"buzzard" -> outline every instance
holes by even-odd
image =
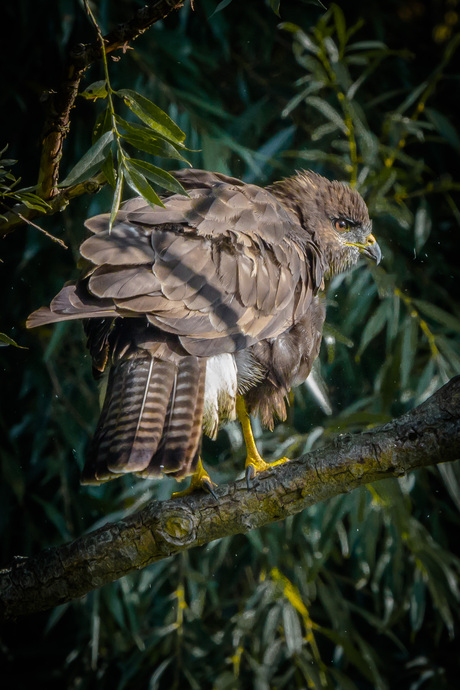
[[[381,256],[364,201],[356,190],[306,170],[263,189],[226,175],[191,169],[174,173],[187,193],[163,197],[164,207],[152,207],[139,197],[124,202],[110,230],[108,214],[98,215],[85,222],[92,235],[79,247],[84,271],[77,282],[65,285],[48,307],[40,308],[28,318],[28,328],[71,319],[83,319],[96,375],[108,372],[104,404],[82,475],[82,483],[97,484],[131,472],[143,477],[158,477],[168,473],[178,478],[193,474],[191,488],[200,486],[212,492],[214,486],[199,460],[202,431],[214,439],[221,424],[238,416],[241,421],[247,448],[246,473],[248,480],[268,466],[256,450],[248,414],[259,414],[263,425],[273,429],[274,418],[285,419],[287,392],[307,378],[319,350],[326,309],[321,295],[326,279],[355,265],[362,254],[378,262]]]

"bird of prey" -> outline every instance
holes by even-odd
[[[199,460],[202,431],[213,439],[222,423],[240,417],[247,448],[246,473],[248,480],[269,466],[258,453],[251,430],[249,414],[259,415],[264,426],[273,428],[274,418],[285,419],[288,392],[306,379],[319,352],[326,309],[321,295],[327,279],[355,265],[362,254],[378,262],[381,256],[365,203],[356,190],[307,170],[263,188],[223,174],[191,169],[174,173],[186,192],[163,197],[164,207],[152,207],[139,197],[124,202],[110,230],[108,214],[97,215],[85,223],[92,234],[80,247],[84,271],[77,282],[65,285],[48,307],[37,310],[28,318],[28,327],[74,319],[83,319],[95,373],[108,372],[107,388],[100,418],[82,475],[82,483],[100,483],[131,472],[145,478],[169,474],[179,479],[193,474],[191,488],[204,487],[212,492],[214,485]]]

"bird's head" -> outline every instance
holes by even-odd
[[[372,232],[372,222],[369,217],[367,206],[359,193],[341,182],[331,181],[311,171],[301,171],[295,176],[274,184],[270,189],[290,211],[296,214],[304,231],[317,247],[323,259],[325,274],[334,275],[352,266],[364,255],[378,263],[381,258],[381,250]]]

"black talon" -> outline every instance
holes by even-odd
[[[255,476],[255,470],[253,466],[254,465],[248,465],[246,468],[245,474],[246,480],[247,488],[249,491],[252,487],[251,483]]]
[[[202,482],[202,486],[204,490],[211,494],[216,501],[219,501],[218,497],[213,488],[213,486],[212,482],[207,480],[203,480]]]

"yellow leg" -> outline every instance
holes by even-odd
[[[188,488],[179,492],[174,492],[171,496],[172,499],[183,497],[189,495],[195,491],[200,490],[204,490],[212,494],[217,501],[217,497],[214,490],[217,486],[211,479],[209,475],[204,468],[200,457],[198,461],[197,466],[191,477],[191,482]]]
[[[258,473],[286,462],[290,459],[285,457],[271,463],[266,463],[258,451],[255,442],[251,426],[250,419],[243,397],[239,396],[236,402],[236,407],[237,415],[241,425],[247,451],[247,455],[245,464],[247,484],[249,488],[249,481]]]

